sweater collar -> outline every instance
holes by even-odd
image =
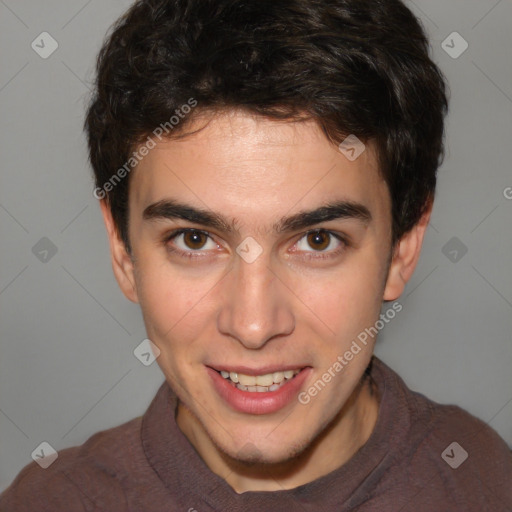
[[[355,506],[364,500],[394,458],[410,425],[410,417],[408,413],[405,385],[399,376],[374,355],[371,370],[371,376],[377,385],[380,397],[378,417],[373,431],[367,442],[341,467],[313,481],[290,490],[274,491],[251,491],[238,494],[220,477],[211,471],[179,428],[176,422],[177,397],[166,381],[162,384],[142,420],[142,442],[148,462],[171,493],[187,497],[187,503],[208,503],[213,510],[229,510],[233,512],[244,512],[276,509],[297,510],[324,510],[336,504]]]

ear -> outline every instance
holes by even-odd
[[[411,230],[404,234],[395,247],[394,252],[388,273],[383,299],[385,301],[390,301],[395,300],[402,294],[406,284],[412,276],[420,257],[421,249],[432,211],[433,201],[429,201],[428,205],[424,213],[418,222]]]
[[[127,251],[124,243],[120,237],[117,228],[114,223],[110,209],[105,200],[101,200],[100,205],[103,218],[106,228],[109,240],[112,265],[114,274],[119,285],[124,295],[132,302],[138,302],[134,274],[133,260]]]

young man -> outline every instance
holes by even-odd
[[[144,416],[91,437],[83,446],[64,450],[45,471],[34,463],[26,467],[0,498],[0,511],[341,511],[512,511],[512,457],[505,443],[487,425],[455,406],[441,406],[410,390],[394,372],[372,354],[378,330],[402,308],[398,300],[417,263],[433,203],[437,171],[443,152],[443,122],[447,107],[444,79],[429,57],[426,37],[412,13],[399,0],[140,0],[118,22],[99,56],[97,89],[85,122],[96,187],[109,237],[114,273],[125,296],[141,306],[149,340],[166,379]]]

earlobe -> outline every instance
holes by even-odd
[[[404,234],[395,247],[389,270],[383,297],[383,300],[388,301],[396,300],[403,292],[406,284],[412,276],[420,257],[421,249],[432,211],[432,201],[430,201],[426,210],[416,225],[411,230]]]
[[[138,302],[134,272],[133,262],[131,257],[127,251],[124,243],[120,237],[117,229],[113,220],[111,212],[109,207],[105,200],[101,200],[100,203],[101,210],[109,240],[111,258],[113,271],[120,288],[124,295],[132,302]]]

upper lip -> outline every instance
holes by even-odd
[[[298,369],[301,370],[308,366],[303,364],[289,365],[269,365],[253,368],[246,366],[236,365],[228,365],[224,364],[214,365],[207,365],[207,366],[218,372],[223,371],[237,373],[252,376],[264,375],[272,373],[281,372]]]

